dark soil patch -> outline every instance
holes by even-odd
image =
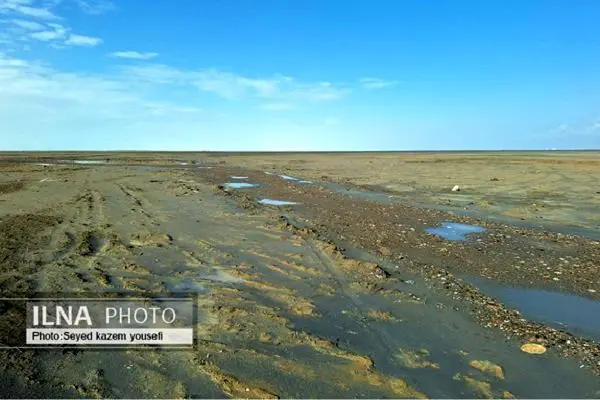
[[[54,216],[33,214],[26,214],[0,218],[0,293],[17,292],[25,292],[35,289],[30,282],[30,277],[42,263],[41,249],[50,242],[50,238],[44,234],[46,230],[60,222],[58,218]]]
[[[23,182],[19,181],[14,181],[16,182],[10,182],[0,183],[0,194],[6,194],[19,191],[23,189],[25,186]]]
[[[0,218],[0,297],[31,297],[35,288],[31,276],[43,262],[40,252],[50,241],[49,236],[43,234],[60,220],[54,216],[31,214],[19,215]],[[13,350],[0,350],[0,374],[2,378],[0,393],[0,397],[23,397],[38,396],[38,392],[43,384],[39,379],[37,360],[40,350],[11,349]],[[15,301],[3,300],[0,304],[0,346],[23,346],[26,332],[26,303],[22,301]]]

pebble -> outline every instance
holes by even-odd
[[[389,273],[380,267],[378,265],[376,268],[375,266],[374,272],[373,270],[374,275],[381,279],[387,278],[389,275]]]
[[[529,354],[542,354],[546,352],[546,348],[542,345],[534,343],[528,343],[521,346],[521,350]]]
[[[452,189],[452,192],[456,192],[460,191],[460,187],[459,185],[455,185]]]

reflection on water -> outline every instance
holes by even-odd
[[[234,189],[249,188],[259,186],[256,184],[244,182],[229,182],[224,185],[227,187],[229,187]]]
[[[290,205],[294,205],[298,203],[295,202],[287,201],[268,199],[261,199],[259,202],[259,203],[267,205],[280,206]]]
[[[463,277],[464,280],[474,285],[489,296],[495,298],[508,306],[519,310],[525,317],[593,340],[600,340],[600,302],[583,297],[564,293],[504,285],[485,279],[473,277]]]
[[[300,180],[297,178],[286,175],[278,175],[285,180],[298,181]]]
[[[485,228],[477,226],[459,223],[449,222],[443,222],[441,227],[429,228],[424,229],[429,233],[440,236],[448,240],[455,241],[462,241],[467,239],[467,235],[475,233],[480,233],[485,231]]]

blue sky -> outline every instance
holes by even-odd
[[[171,150],[401,150],[600,148],[600,2],[596,0],[459,0],[453,1],[387,0],[0,0],[0,150],[107,150],[116,149]]]

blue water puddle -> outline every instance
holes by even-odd
[[[280,175],[278,176],[285,180],[292,181],[299,184],[310,184],[314,183],[312,181],[304,180],[303,179],[290,176],[286,175]],[[264,172],[266,173],[269,174],[272,174],[268,172]]]
[[[246,176],[230,176],[231,179],[248,179],[248,177]]]
[[[477,226],[465,224],[444,221],[441,227],[429,228],[425,228],[426,232],[442,237],[448,240],[455,241],[462,241],[467,239],[467,235],[475,233],[480,233],[485,231],[485,228]]]
[[[70,160],[64,159],[66,160],[58,160],[57,163],[77,164],[84,165],[92,165],[107,164],[107,160]]]
[[[300,181],[300,179],[298,178],[293,177],[286,175],[279,175],[282,179],[286,180],[295,181]]]
[[[229,187],[235,189],[249,188],[258,186],[258,184],[249,183],[245,182],[229,182],[224,184],[226,185],[224,186]]]
[[[462,277],[465,281],[474,285],[484,293],[500,301],[509,307],[517,309],[526,318],[549,325],[555,328],[567,331],[575,335],[594,340],[600,340],[600,302],[580,296],[557,292],[504,285],[486,279],[473,277]]]
[[[257,202],[266,205],[280,206],[293,205],[298,204],[295,202],[287,201],[268,199],[262,199]]]

